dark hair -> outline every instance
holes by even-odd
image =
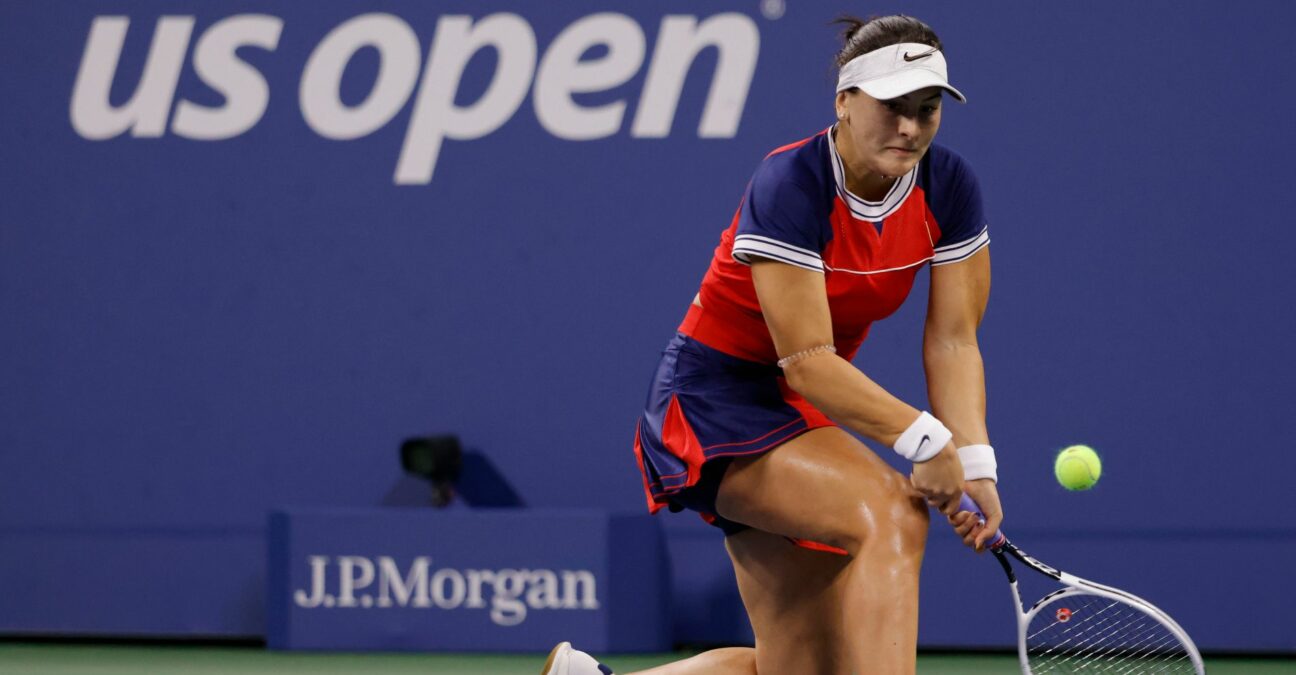
[[[846,26],[843,32],[843,46],[836,56],[835,63],[838,69],[858,56],[886,46],[902,43],[915,43],[926,44],[938,49],[942,49],[942,43],[931,27],[920,20],[905,15],[875,16],[866,21],[846,14],[832,23]]]

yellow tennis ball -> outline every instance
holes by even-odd
[[[1090,489],[1100,479],[1102,468],[1100,459],[1095,451],[1091,447],[1084,445],[1072,445],[1059,452],[1055,461],[1055,474],[1059,483],[1068,490],[1077,491]]]

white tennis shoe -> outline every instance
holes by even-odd
[[[600,663],[588,654],[578,650],[573,649],[569,642],[561,642],[552,649],[547,660],[541,675],[613,675],[613,671]]]

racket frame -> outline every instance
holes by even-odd
[[[1205,666],[1198,649],[1187,633],[1167,614],[1151,603],[1126,591],[1096,583],[1056,569],[1025,553],[1000,534],[997,541],[989,547],[1007,575],[1017,617],[1018,651],[1022,672],[1026,675],[1032,675],[1028,657],[1027,632],[1030,622],[1047,603],[1061,597],[1084,594],[1095,595],[1127,604],[1151,616],[1172,633],[1185,647],[1190,660],[1198,675],[1205,675]],[[1027,609],[1022,601],[1015,572],[1008,560],[1010,556],[1034,571],[1060,583],[1064,587],[1045,595]]]

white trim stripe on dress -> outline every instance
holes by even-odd
[[[842,268],[834,268],[824,265],[828,271],[847,273],[857,275],[870,275],[898,271],[921,265],[934,258],[930,256],[921,259],[915,262],[895,267],[884,269],[865,271],[854,270]]]
[[[982,229],[980,233],[971,238],[955,244],[946,245],[936,249],[932,264],[937,265],[947,264],[961,261],[974,254],[989,243],[988,227]]]
[[[820,255],[810,250],[798,247],[767,237],[751,234],[740,234],[735,237],[732,253],[733,258],[741,264],[750,265],[750,256],[764,257],[784,262],[813,271],[824,272],[824,265]]]

